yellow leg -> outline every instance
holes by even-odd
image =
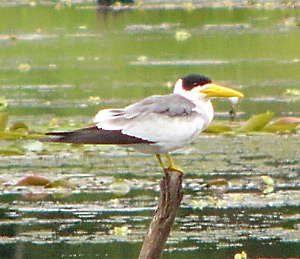
[[[160,154],[155,154],[156,157],[158,161],[160,166],[161,166],[162,170],[165,170],[165,167],[162,161]]]
[[[168,166],[171,170],[173,168],[173,164],[171,158],[172,157],[168,154],[165,154],[167,160]]]
[[[181,169],[172,163],[171,156],[169,154],[165,154],[167,160],[168,166],[171,170],[179,171],[182,172]]]
[[[179,167],[175,166],[172,162],[171,157],[169,154],[165,154],[167,161],[168,167],[165,167],[160,155],[161,154],[155,154],[156,157],[159,163],[159,164],[163,171],[165,171],[169,169],[169,170],[173,170],[182,172]]]

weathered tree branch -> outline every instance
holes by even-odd
[[[160,184],[161,193],[157,209],[152,220],[148,229],[146,235],[142,248],[140,252],[139,259],[160,259],[164,248],[171,229],[173,223],[182,200],[183,195],[182,188],[182,177],[183,173],[181,171],[166,169],[164,172],[164,177]]]

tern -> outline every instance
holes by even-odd
[[[206,129],[213,119],[214,113],[211,97],[235,97],[242,98],[243,94],[236,90],[212,82],[211,78],[193,73],[179,79],[175,84],[173,93],[166,95],[154,95],[121,109],[104,109],[99,111],[94,118],[94,126],[67,132],[51,132],[46,134],[52,137],[41,139],[41,141],[48,142],[70,143],[77,144],[112,144],[130,147],[142,153],[154,154],[163,170],[178,170],[173,164],[169,153],[185,146],[195,140],[202,131]],[[161,158],[162,153],[166,156],[167,166],[165,166]]]

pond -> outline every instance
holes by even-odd
[[[230,122],[231,103],[226,99],[213,100],[218,124],[235,128],[254,115],[273,111],[275,118],[300,117],[300,10],[287,1],[274,2],[256,1],[243,5],[238,1],[228,2],[191,1],[185,4],[178,1],[146,1],[125,7],[118,3],[112,8],[98,9],[92,1],[1,1],[0,7],[0,102],[9,121],[0,136],[0,258],[77,258],[137,258],[148,225],[154,212],[159,196],[159,182],[163,175],[154,157],[137,153],[131,150],[113,146],[73,146],[66,144],[42,144],[32,139],[47,131],[68,130],[92,125],[92,119],[99,109],[109,107],[122,107],[150,95],[171,93],[174,81],[190,72],[210,76],[213,80],[240,90],[246,95],[239,103],[236,121]],[[299,131],[279,134],[266,132],[235,132],[213,134],[204,133],[191,145],[173,153],[174,161],[185,171],[183,184],[184,198],[162,258],[234,258],[235,254],[245,251],[249,258],[267,257],[290,258],[300,257],[300,186]],[[17,185],[29,175],[38,175],[51,181],[53,187]],[[207,188],[205,183],[221,179],[222,184]],[[17,121],[24,125],[11,135],[9,129],[16,126]],[[26,138],[18,138],[24,129]]]

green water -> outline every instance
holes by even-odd
[[[178,78],[189,73],[198,73],[210,76],[213,79],[240,89],[245,93],[246,97],[241,104],[240,110],[248,114],[258,113],[267,109],[279,113],[299,113],[299,95],[292,96],[287,93],[288,89],[298,88],[300,76],[300,64],[299,9],[269,10],[243,9],[199,9],[189,12],[185,10],[135,10],[114,12],[79,6],[65,7],[57,10],[51,6],[22,7],[0,8],[1,54],[1,94],[9,100],[9,112],[17,116],[24,111],[28,114],[39,115],[49,113],[57,116],[94,114],[102,106],[112,105],[117,106],[153,94],[164,94],[170,92],[168,81],[171,86]],[[176,32],[182,31],[191,36],[187,40],[179,41],[175,38]],[[226,110],[228,105],[226,101],[216,101],[217,110]],[[87,100],[91,97],[99,97],[104,100],[96,104]],[[22,65],[28,65],[28,72],[22,71]]]
[[[189,73],[204,74],[221,83],[240,89],[246,96],[238,105],[238,121],[244,120],[254,114],[272,111],[278,116],[300,116],[300,27],[300,9],[274,6],[242,8],[197,8],[190,10],[181,5],[166,9],[150,1],[148,5],[122,10],[99,10],[90,3],[73,5],[35,4],[0,5],[0,97],[7,101],[8,127],[17,121],[24,121],[32,131],[43,132],[52,128],[69,129],[91,124],[93,116],[102,107],[119,107],[153,94],[166,94],[172,91],[171,87],[178,78]],[[145,232],[157,203],[158,183],[162,176],[154,157],[141,155],[118,147],[78,147],[45,144],[40,151],[31,140],[0,141],[1,148],[13,146],[22,147],[19,155],[0,156],[0,258],[36,258],[41,255],[46,258],[136,258]],[[184,178],[184,200],[163,258],[233,258],[235,253],[246,251],[249,257],[300,257],[299,182],[300,178],[299,133],[283,135],[259,133],[243,135],[203,135],[189,147],[175,152],[174,160],[186,172]],[[16,187],[16,183],[25,176],[36,173],[53,180],[67,177],[77,188]],[[216,118],[228,123],[230,104],[226,99],[214,100]],[[202,182],[224,177],[229,182],[225,190],[205,190]],[[267,176],[274,180],[274,192],[267,193],[262,176]]]

